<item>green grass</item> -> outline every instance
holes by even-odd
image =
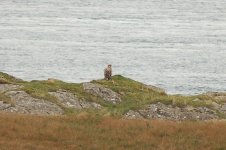
[[[2,76],[7,79],[11,83],[21,85],[23,86],[22,90],[23,90],[32,96],[32,97],[44,99],[53,102],[57,104],[63,108],[58,102],[56,98],[47,92],[54,92],[60,89],[69,91],[74,94],[79,98],[83,100],[99,103],[104,107],[105,113],[109,112],[113,115],[121,115],[130,110],[135,110],[143,108],[149,104],[159,102],[166,104],[171,104],[175,106],[182,107],[189,105],[195,107],[204,106],[211,107],[214,100],[213,98],[203,95],[190,96],[174,95],[167,95],[166,93],[153,90],[145,85],[141,83],[125,77],[118,75],[113,76],[112,81],[100,80],[95,80],[90,82],[94,83],[99,84],[105,87],[113,90],[121,95],[122,102],[118,104],[112,104],[103,100],[99,96],[94,96],[84,91],[82,84],[74,83],[68,83],[58,80],[54,80],[54,83],[47,80],[43,81],[34,81],[28,82],[19,80],[9,75],[0,72],[0,76]],[[77,112],[71,109],[64,108],[66,112],[70,113]],[[193,100],[198,99],[198,102]]]
[[[117,75],[112,78],[112,81],[100,80],[96,80],[91,82],[94,83],[100,84],[107,88],[109,88],[116,92],[121,94],[122,100],[121,104],[115,105],[111,105],[109,108],[110,111],[115,114],[122,114],[132,109],[133,110],[139,109],[144,107],[148,104],[159,102],[161,102],[165,104],[171,104],[175,106],[183,107],[189,105],[196,107],[203,106],[205,106],[210,107],[211,105],[209,97],[206,101],[205,97],[200,95],[196,96],[192,96],[172,95],[168,95],[165,93],[160,93],[147,87],[147,86],[143,84],[125,77],[118,75]],[[195,99],[199,99],[199,101],[194,101]]]
[[[0,72],[0,77],[4,78],[5,79],[10,83],[16,83],[23,82],[23,81],[12,76],[2,72]]]
[[[36,80],[30,82],[24,81],[17,79],[16,78],[5,73],[0,72],[0,77],[2,77],[4,78],[11,84],[21,85],[23,87],[19,90],[23,90],[24,91],[33,97],[36,98],[42,99],[55,103],[65,110],[65,112],[71,113],[74,112],[78,112],[64,107],[57,101],[56,97],[53,96],[48,93],[51,92],[55,92],[58,90],[65,90],[69,91],[78,97],[79,99],[88,101],[95,102],[99,103],[103,105],[106,105],[104,101],[103,101],[98,97],[97,97],[85,92],[83,89],[83,88],[82,84],[74,83],[68,83],[58,80],[54,80],[54,82],[51,82],[47,80],[40,81]],[[2,96],[5,94],[1,94]],[[6,100],[9,101],[9,99]]]
[[[87,93],[83,90],[82,84],[72,83],[68,83],[61,81],[58,80],[54,82],[49,82],[48,80],[46,81],[38,81],[24,82],[19,84],[23,86],[22,90],[29,94],[33,97],[35,98],[44,99],[49,101],[55,103],[65,110],[65,112],[71,113],[76,111],[73,110],[68,108],[63,107],[57,100],[56,97],[53,96],[48,93],[50,92],[55,92],[59,90],[65,90],[69,91],[73,94],[77,96],[79,99],[94,102],[101,103],[101,102],[100,98],[91,95]]]
[[[13,106],[16,104],[10,99],[11,98],[7,96],[3,93],[0,93],[0,101],[3,101],[3,103],[10,104]]]

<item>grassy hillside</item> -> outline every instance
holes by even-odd
[[[196,107],[200,106],[204,106],[211,107],[211,103],[214,100],[202,95],[192,96],[173,95],[169,95],[164,92],[158,92],[141,83],[125,77],[118,75],[117,75],[113,77],[113,81],[100,80],[92,81],[93,83],[97,83],[102,85],[113,90],[114,91],[121,94],[123,102],[116,106],[113,106],[113,108],[116,112],[123,113],[131,109],[138,109],[143,107],[148,104],[159,102],[161,102],[165,104],[172,104],[176,106],[180,106],[190,105]],[[198,98],[201,101],[193,101],[193,100]]]
[[[66,115],[60,116],[36,116],[0,113],[0,150],[35,150],[54,149],[58,150],[67,149],[106,150],[135,150],[139,149],[148,150],[152,149],[157,150],[222,150],[226,149],[226,145],[225,141],[226,123],[224,120],[220,121],[204,121],[206,122],[192,121],[176,122],[170,121],[148,120],[133,120],[121,119],[123,114],[129,110],[136,110],[141,108],[145,108],[148,104],[159,102],[181,107],[189,105],[195,107],[202,106],[213,107],[211,103],[215,101],[218,103],[225,102],[224,99],[216,99],[213,97],[205,95],[188,96],[176,95],[169,95],[162,91],[158,91],[134,80],[118,75],[114,76],[112,81],[100,80],[91,81],[91,83],[99,84],[116,92],[121,96],[122,102],[117,104],[113,104],[105,101],[100,97],[92,95],[84,91],[82,83],[68,83],[58,80],[53,79],[42,81],[34,81],[28,82],[17,79],[7,74],[0,72],[0,78],[9,84],[20,85],[22,90],[34,97],[44,99],[55,103],[65,110]],[[88,110],[76,111],[71,109],[65,108],[57,101],[56,97],[52,96],[48,92],[58,91],[59,89],[68,91],[76,95],[82,100],[95,102],[100,104],[104,107],[100,110]],[[0,93],[0,100],[4,100],[4,103],[14,104],[4,93]]]
[[[102,150],[113,150],[117,149],[122,150],[135,150],[139,149],[148,150],[152,149],[157,150],[222,150],[226,149],[226,133],[226,122],[182,122],[182,123],[166,121],[129,120],[125,120],[108,117],[103,117],[91,116],[84,113],[77,116],[45,117],[0,114],[0,150],[38,150],[51,149],[55,150],[70,149]]]
[[[119,116],[123,114],[129,110],[134,110],[139,109],[144,107],[148,104],[159,102],[166,104],[171,104],[175,106],[179,106],[180,107],[189,105],[194,107],[203,106],[212,107],[212,103],[216,99],[203,95],[189,96],[175,95],[169,95],[164,92],[159,92],[147,87],[147,86],[142,83],[133,80],[119,75],[113,76],[112,81],[100,80],[91,81],[92,83],[96,83],[113,90],[121,95],[122,101],[120,104],[115,105],[102,100],[100,97],[94,96],[84,91],[82,84],[76,83],[68,83],[58,80],[33,81],[29,82],[20,80],[13,77],[7,74],[0,72],[0,76],[6,79],[9,83],[23,86],[22,90],[23,90],[32,96],[32,97],[45,99],[55,103],[57,103],[56,98],[47,93],[49,92],[53,92],[61,89],[69,91],[76,95],[81,99],[95,102],[100,104],[105,108],[99,113],[106,113]],[[66,112],[74,112],[65,108]],[[194,101],[194,99],[199,99],[198,101]],[[59,104],[61,107],[64,107]],[[7,101],[10,102],[10,100]]]

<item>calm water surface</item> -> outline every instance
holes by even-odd
[[[120,74],[148,84],[156,85],[165,88],[169,93],[190,94],[195,94],[207,91],[226,91],[226,0],[113,0],[1,0],[0,5],[0,70],[11,74],[26,80],[56,78],[71,82],[82,82],[102,78],[105,65],[109,63],[113,64],[114,74]]]

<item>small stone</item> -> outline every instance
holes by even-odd
[[[16,85],[10,84],[0,84],[0,92],[3,92],[1,93],[12,90],[16,90],[22,88],[23,86]]]
[[[195,108],[191,106],[187,106],[186,109],[188,111],[193,111],[194,109]]]
[[[222,105],[220,109],[223,111],[226,111],[226,104]]]
[[[142,119],[144,118],[140,115],[141,114],[135,111],[131,110],[125,114],[124,117],[126,119]]]

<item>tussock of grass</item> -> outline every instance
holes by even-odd
[[[69,149],[101,149],[108,150],[112,149],[131,150],[135,150],[139,149],[148,150],[152,149],[157,150],[169,150],[167,149],[176,150],[198,150],[202,149],[209,150],[213,150],[226,149],[225,138],[226,140],[226,134],[221,134],[226,132],[226,122],[223,121],[219,122],[182,122],[182,123],[166,121],[129,120],[125,120],[108,117],[98,117],[84,113],[77,116],[46,117],[34,116],[10,115],[0,114],[0,121],[5,123],[0,123],[0,144],[2,149],[12,150],[16,148],[17,150],[32,149],[34,150],[39,149]]]
[[[16,104],[7,96],[3,93],[0,93],[0,101],[3,101],[3,103],[10,104],[13,106]]]
[[[5,78],[3,79],[7,79],[5,80],[10,83],[14,83],[23,82],[23,81],[12,76],[8,74],[1,72],[0,73],[0,77]]]

